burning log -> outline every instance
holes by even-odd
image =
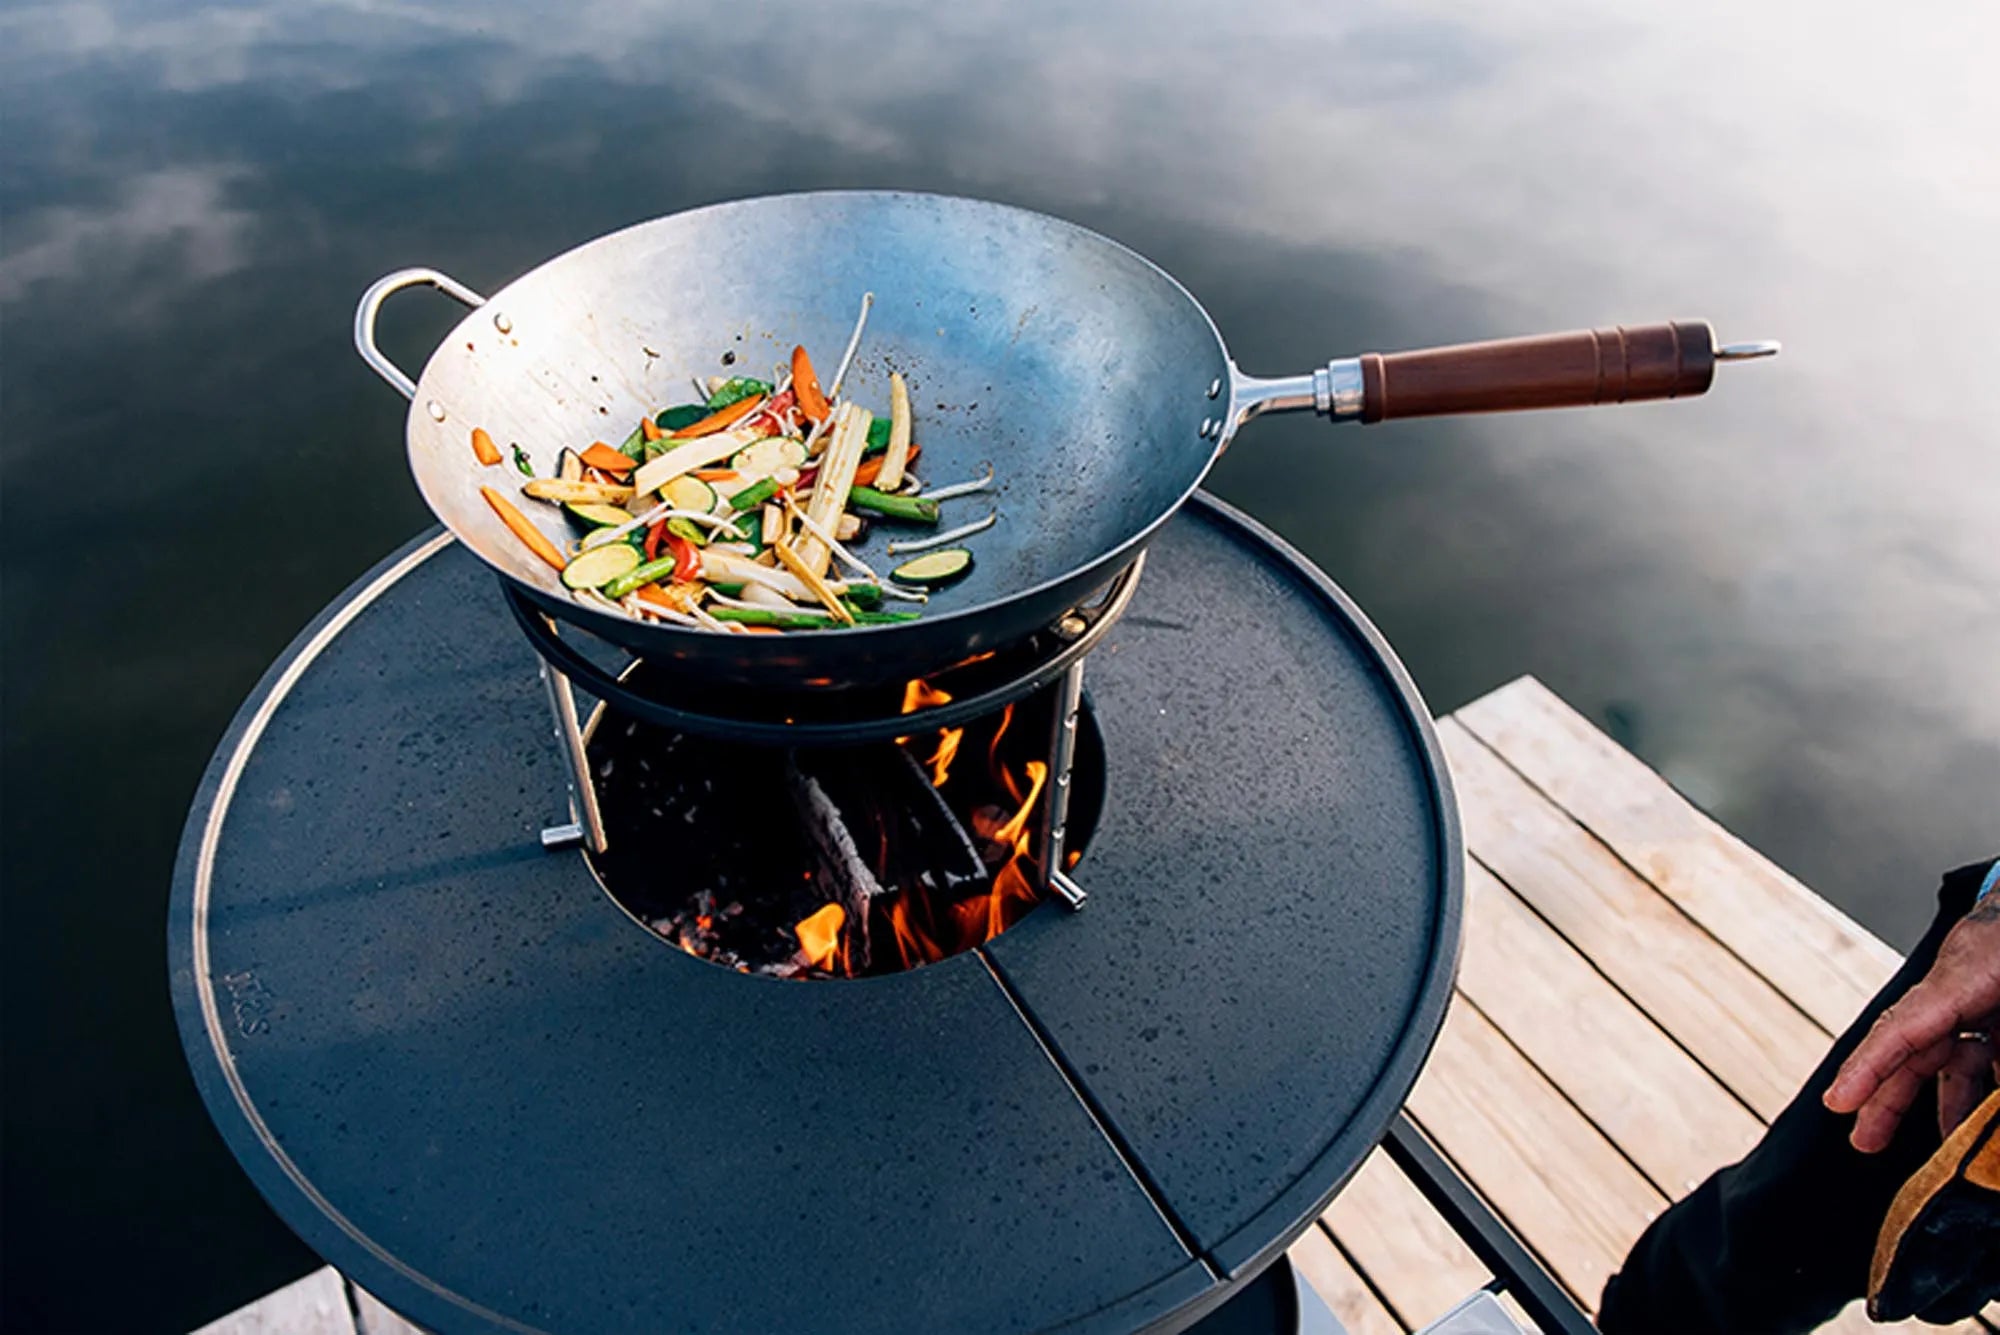
[[[986,891],[988,872],[971,840],[917,761],[902,747],[888,746],[839,751],[800,751],[787,756],[786,782],[814,853],[821,883],[834,893],[832,902],[844,908],[851,942],[848,968],[856,973],[867,968],[871,953],[871,926],[878,900],[914,891],[952,901]]]

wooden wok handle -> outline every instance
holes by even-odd
[[[1590,405],[1698,395],[1710,388],[1716,360],[1714,332],[1706,321],[1690,321],[1561,333],[1360,357],[1363,422],[1451,414]]]

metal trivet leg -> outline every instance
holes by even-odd
[[[586,842],[591,851],[602,854],[607,848],[607,837],[589,764],[574,693],[567,675],[543,662],[540,667],[550,702],[557,744],[567,768],[566,779],[571,819],[567,824],[544,828],[539,835],[543,848],[555,851]],[[552,619],[549,623],[550,634],[557,633]]]
[[[1084,659],[1079,659],[1067,668],[1058,684],[1052,719],[1049,769],[1043,790],[1039,866],[1043,869],[1048,888],[1072,911],[1083,908],[1088,893],[1065,873],[1063,865],[1066,852],[1067,821],[1082,694]]]
[[[1399,1113],[1383,1143],[1383,1149],[1495,1277],[1485,1288],[1509,1291],[1544,1335],[1595,1335],[1595,1326],[1564,1288],[1467,1183],[1424,1132],[1404,1113]]]

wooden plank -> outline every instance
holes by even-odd
[[[352,1308],[355,1314],[358,1335],[424,1335],[423,1329],[404,1319],[370,1293],[349,1281],[348,1286]]]
[[[1897,952],[1723,828],[1537,680],[1525,676],[1468,705],[1453,716],[1832,1034],[1842,1031],[1901,963]]]
[[[1468,867],[1465,943],[1457,986],[1502,1033],[1670,1198],[1684,1194],[1718,1167],[1741,1157],[1762,1136],[1763,1124],[1486,868],[1473,861]]]
[[[1378,1149],[1373,1151],[1320,1220],[1357,1269],[1364,1274],[1403,1325],[1414,1330],[1438,1318],[1492,1276],[1426,1200],[1405,1174]]]
[[[1914,1319],[1888,1324],[1876,1324],[1869,1320],[1863,1301],[1857,1300],[1845,1308],[1836,1317],[1819,1328],[1820,1335],[1882,1335],[1886,1332],[1902,1335],[1984,1335],[1984,1329],[1976,1319],[1970,1319],[1947,1326],[1933,1326]]]
[[[349,1309],[345,1284],[338,1272],[328,1265],[201,1328],[193,1335],[357,1335]]]
[[[1593,1310],[1602,1289],[1644,1227],[1666,1206],[1666,1198],[1476,1010],[1461,999],[1447,1016],[1444,1030],[1408,1105],[1412,1114],[1471,1182],[1586,1308]]]
[[[1453,771],[1470,851],[1690,1053],[1765,1120],[1774,1117],[1795,1093],[1827,1047],[1826,1033],[1506,764],[1462,726],[1449,718],[1438,729]]]
[[[1288,1254],[1302,1276],[1326,1302],[1348,1335],[1404,1335],[1404,1328],[1317,1223],[1304,1233]]]

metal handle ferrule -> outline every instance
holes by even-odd
[[[1337,359],[1305,376],[1275,378],[1252,377],[1237,371],[1231,375],[1235,427],[1266,413],[1311,410],[1333,421],[1356,420],[1363,414],[1364,386],[1360,358]]]

